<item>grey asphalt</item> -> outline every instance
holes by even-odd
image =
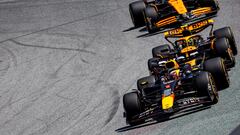
[[[154,123],[134,128],[129,128],[126,124],[122,114],[123,113],[122,98],[123,94],[136,87],[136,80],[141,77],[148,75],[146,63],[147,59],[151,57],[151,49],[156,46],[166,43],[162,34],[150,36],[144,36],[145,32],[140,28],[131,30],[132,24],[128,11],[128,5],[132,0],[0,0],[0,135],[99,135],[160,135],[164,134],[171,135],[226,135],[231,133],[240,123],[240,82],[239,84],[240,66],[239,57],[237,57],[237,66],[230,72],[231,80],[231,84],[230,88],[220,92],[220,100],[218,104],[204,110],[167,121],[158,123]],[[215,28],[227,26],[231,26],[235,35],[237,43],[239,43],[240,27],[239,19],[240,9],[240,0],[219,0],[221,8],[218,19],[216,18]]]

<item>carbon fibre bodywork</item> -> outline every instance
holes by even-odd
[[[139,95],[139,99],[141,103],[143,109],[140,113],[135,115],[131,117],[131,119],[127,118],[127,123],[133,123],[144,122],[149,119],[153,119],[161,117],[166,117],[173,116],[180,112],[182,110],[201,105],[205,105],[210,104],[213,102],[208,96],[201,95],[201,93],[198,89],[194,84],[196,84],[196,79],[202,72],[201,68],[195,68],[195,69],[190,72],[192,73],[186,74],[184,73],[184,69],[181,69],[181,77],[177,79],[171,79],[167,81],[164,81],[160,78],[155,81],[157,82],[151,83],[152,82],[146,83],[141,84],[147,86],[140,90],[138,90]],[[209,83],[209,91],[213,91],[216,95],[218,99],[217,90],[214,83],[213,84]],[[161,73],[161,77],[166,76]]]

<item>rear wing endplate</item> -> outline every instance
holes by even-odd
[[[195,34],[200,32],[210,26],[213,26],[214,22],[214,20],[210,19],[201,21],[191,24],[187,24],[183,26],[182,26],[179,28],[174,29],[164,32],[165,39],[166,38],[177,38],[187,36],[183,33],[186,31],[190,32],[190,34]],[[211,35],[212,31],[212,29],[210,33]]]

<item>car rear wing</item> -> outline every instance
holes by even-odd
[[[169,38],[178,38],[187,36],[198,33],[202,31],[207,28],[207,27],[212,26],[210,33],[210,35],[212,35],[212,31],[214,22],[214,20],[210,19],[207,20],[199,21],[195,23],[189,24],[184,25],[179,28],[174,29],[164,32],[164,35],[166,39]]]

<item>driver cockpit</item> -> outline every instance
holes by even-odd
[[[185,48],[191,46],[195,46],[196,48],[199,44],[200,43],[204,40],[203,39],[200,35],[195,35],[193,36],[185,37],[180,39],[176,41],[175,42],[175,46],[180,50],[184,49]]]

